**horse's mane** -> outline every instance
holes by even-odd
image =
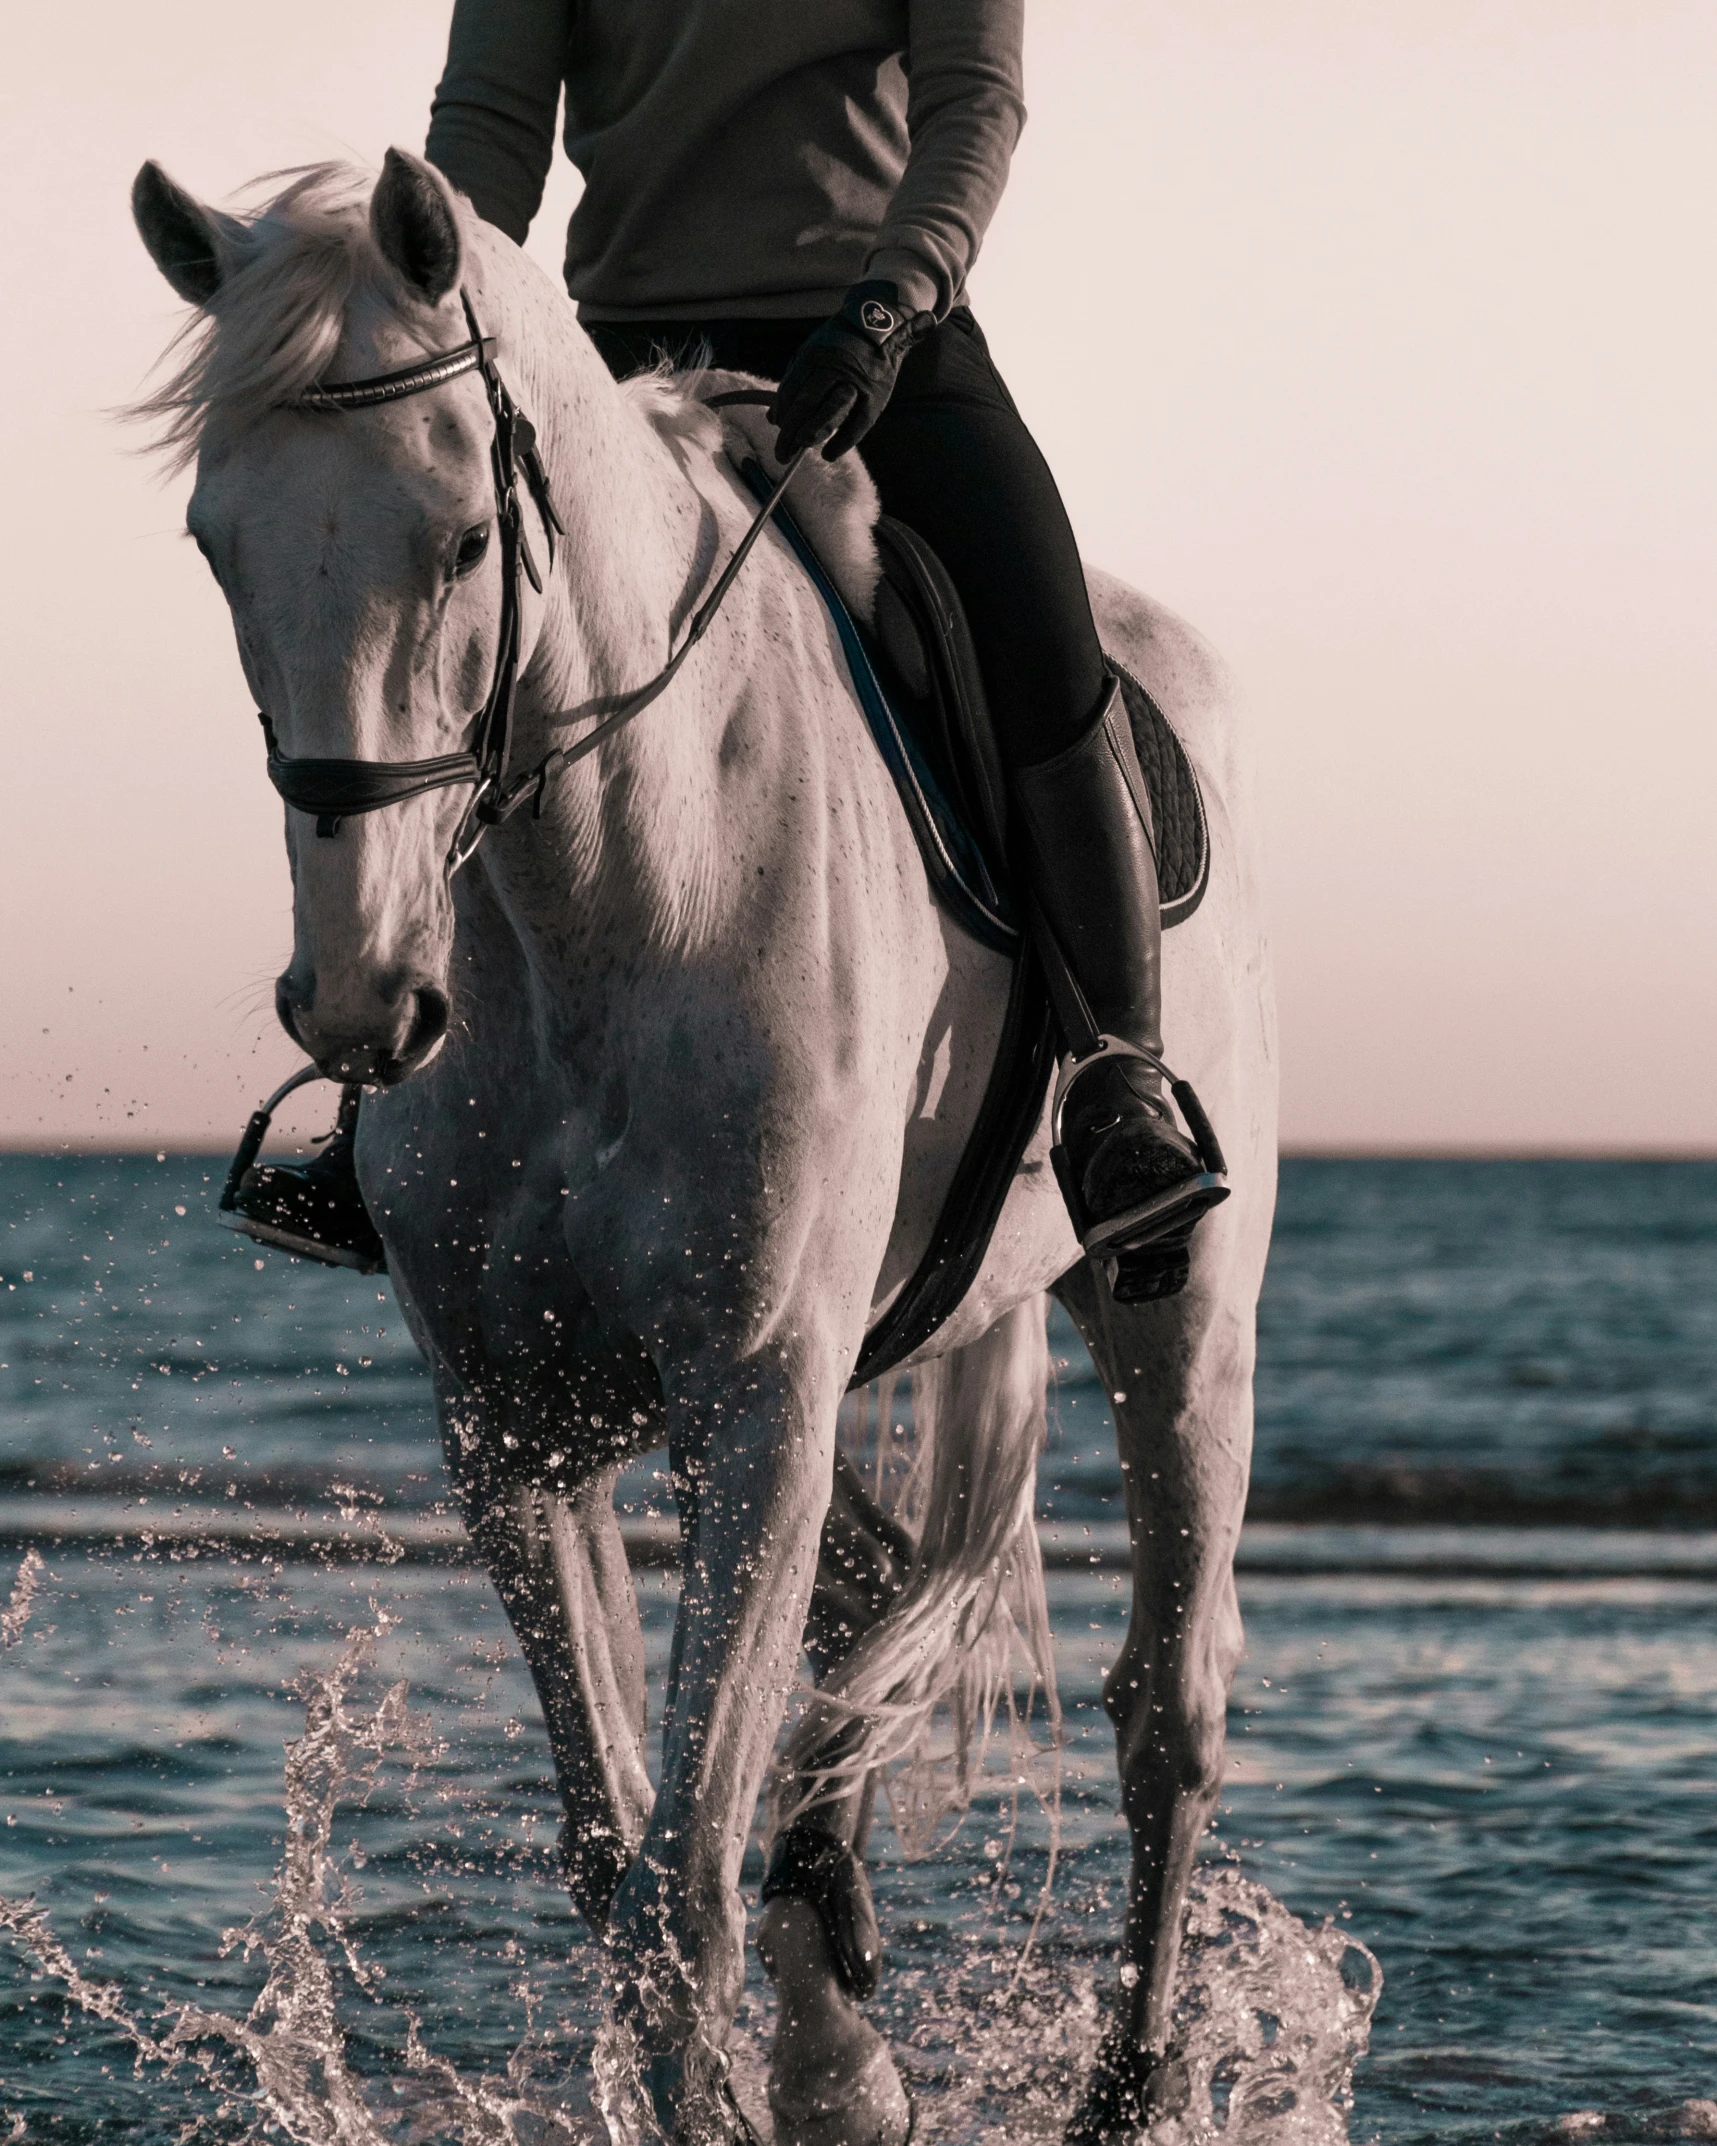
[[[315,383],[332,360],[353,300],[377,295],[407,324],[418,309],[369,236],[368,210],[376,174],[352,163],[330,162],[264,175],[251,191],[279,187],[242,214],[219,219],[226,245],[221,285],[209,305],[196,311],[169,347],[170,375],[127,409],[126,416],[159,426],[155,443],[175,472],[190,463],[211,420],[245,426]],[[424,310],[424,349],[432,348],[433,331]]]

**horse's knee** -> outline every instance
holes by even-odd
[[[1117,1727],[1118,1771],[1130,1816],[1139,1797],[1182,1796],[1211,1800],[1221,1790],[1226,1764],[1226,1677],[1178,1680],[1172,1685],[1120,1675],[1125,1663],[1118,1663],[1105,1685],[1104,1703]]]

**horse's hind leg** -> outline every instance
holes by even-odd
[[[606,1928],[610,1903],[643,1838],[653,1799],[644,1760],[645,1690],[643,1645],[635,1592],[612,1500],[613,1470],[563,1496],[523,1482],[467,1501],[467,1527],[503,1601],[536,1686],[549,1734],[563,1810],[562,1865],[575,1904],[598,1935]]]
[[[1119,1305],[1084,1264],[1056,1285],[1107,1382],[1114,1410],[1131,1540],[1132,1604],[1127,1638],[1104,1683],[1103,1702],[1116,1727],[1122,1801],[1132,1840],[1123,1989],[1083,2102],[1065,2135],[1072,2146],[1130,2136],[1153,2117],[1175,2115],[1185,2085],[1169,2051],[1176,1971],[1195,1856],[1224,1779],[1227,1693],[1243,1644],[1232,1565],[1243,1515],[1251,1445],[1254,1287],[1228,1288],[1210,1273],[1234,1275],[1235,1261],[1209,1257],[1195,1259],[1193,1287],[1158,1304]]]
[[[862,1861],[873,1783],[865,1776],[803,1815],[778,1839],[771,1861],[757,1943],[778,1995],[778,2012],[768,2091],[777,2146],[896,2146],[910,2128],[910,2110],[881,2037],[857,2008],[874,1988],[881,1950]],[[831,1502],[821,1538],[817,1577],[806,1629],[806,1647],[819,1682],[835,1672],[861,1639],[881,1621],[905,1584],[911,1553],[910,1537],[876,1505],[849,1461],[837,1453]],[[830,1741],[846,1742],[836,1722]]]
[[[825,1871],[833,1897],[820,1915],[807,1897],[772,1897],[759,1934],[781,2000],[769,2089],[778,2146],[901,2146],[910,2129],[910,2106],[882,2039],[860,2014],[857,2001],[874,1987],[855,1940],[862,1928],[879,1950],[862,1865],[849,1854],[869,1812],[866,1752],[899,1751],[958,1681],[962,1645],[977,1645],[999,1569],[1012,1561],[1019,1529],[1031,1530],[1031,1494],[1042,1436],[1048,1363],[1042,1298],[1018,1304],[977,1341],[924,1368],[916,1381],[915,1413],[932,1455],[924,1533],[907,1585],[870,1589],[863,1622],[843,1611],[854,1632],[845,1658],[820,1670],[820,1680],[848,1702],[810,1711],[787,1745],[777,1792],[788,1806],[828,1768],[837,1769],[841,1792],[809,1809],[784,1838],[799,1837],[811,1878]],[[839,1484],[818,1574],[874,1571],[880,1519],[854,1478],[849,1489]],[[829,1845],[816,1857],[819,1828]]]

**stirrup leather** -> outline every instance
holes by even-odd
[[[1066,1061],[1058,1079],[1051,1107],[1051,1159],[1083,1251],[1098,1260],[1145,1246],[1172,1234],[1175,1222],[1191,1213],[1191,1220],[1228,1195],[1226,1162],[1212,1126],[1190,1082],[1177,1077],[1157,1053],[1106,1032],[1097,1033],[1095,1048]],[[1067,1095],[1080,1077],[1098,1064],[1122,1057],[1135,1059],[1147,1067],[1178,1106],[1201,1170],[1100,1223],[1090,1218],[1062,1141],[1062,1121]],[[1172,1124],[1166,1105],[1157,1104],[1164,1124]]]

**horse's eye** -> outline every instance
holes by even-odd
[[[489,544],[489,524],[471,526],[461,537],[455,556],[455,571],[461,575],[470,573],[481,561],[485,555]]]

